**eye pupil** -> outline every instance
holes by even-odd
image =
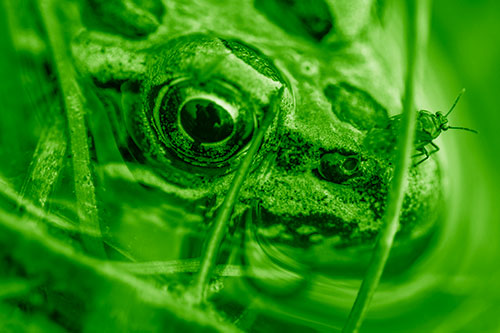
[[[203,143],[214,143],[219,142],[231,136],[234,128],[234,120],[230,113],[227,110],[211,100],[203,99],[193,99],[184,104],[180,112],[180,118],[181,124],[186,133],[196,141]]]

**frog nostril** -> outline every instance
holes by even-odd
[[[336,152],[337,153],[327,153],[321,157],[320,165],[318,169],[318,172],[325,180],[339,184],[344,182],[353,177],[357,174],[359,167],[359,160],[356,155],[345,156],[340,153]]]

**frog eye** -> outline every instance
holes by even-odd
[[[357,155],[350,155],[346,156],[341,154],[337,152],[338,153],[328,153],[322,156],[318,170],[319,174],[326,180],[339,184],[344,182],[349,179],[354,177],[358,173],[360,165],[359,159]]]
[[[199,82],[195,79],[183,78],[172,81],[160,89],[155,102],[153,113],[153,125],[161,141],[172,156],[194,166],[209,167],[219,167],[244,151],[252,137],[254,130],[257,126],[254,107],[246,101],[240,90],[228,83],[220,80],[211,79],[210,81]]]

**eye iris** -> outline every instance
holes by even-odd
[[[196,141],[203,143],[212,143],[219,142],[229,137],[232,133],[234,129],[234,120],[229,112],[225,109],[212,101],[205,99],[193,99],[184,104],[180,112],[180,119],[183,129]]]

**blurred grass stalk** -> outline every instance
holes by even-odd
[[[380,233],[372,258],[344,328],[342,332],[358,332],[366,314],[367,309],[379,283],[399,226],[400,213],[405,192],[413,147],[415,132],[417,111],[414,104],[414,97],[416,70],[422,70],[422,55],[426,54],[427,39],[430,19],[430,0],[407,0],[406,5],[407,20],[406,33],[406,67],[405,90],[403,98],[403,113],[402,124],[399,135],[395,161],[395,169],[388,196],[388,204],[383,217],[384,226]]]
[[[48,37],[55,67],[63,98],[64,105],[67,115],[73,165],[75,191],[79,217],[81,225],[84,229],[90,229],[99,235],[99,223],[95,190],[91,169],[89,147],[85,117],[86,110],[84,106],[84,98],[77,82],[74,68],[71,60],[68,56],[68,49],[63,30],[56,14],[55,2],[51,0],[38,0],[38,6]],[[82,236],[83,241],[89,252],[100,257],[104,257],[104,249],[100,238]]]
[[[281,88],[276,94],[270,98],[269,107],[266,111],[259,129],[252,141],[244,159],[242,161],[235,174],[229,189],[220,208],[218,210],[211,235],[205,248],[199,271],[197,275],[193,291],[195,303],[202,303],[205,299],[207,286],[210,280],[212,272],[216,264],[218,250],[226,232],[228,222],[231,217],[242,186],[247,178],[256,155],[261,146],[268,128],[275,118],[277,110],[280,106],[284,90]]]

